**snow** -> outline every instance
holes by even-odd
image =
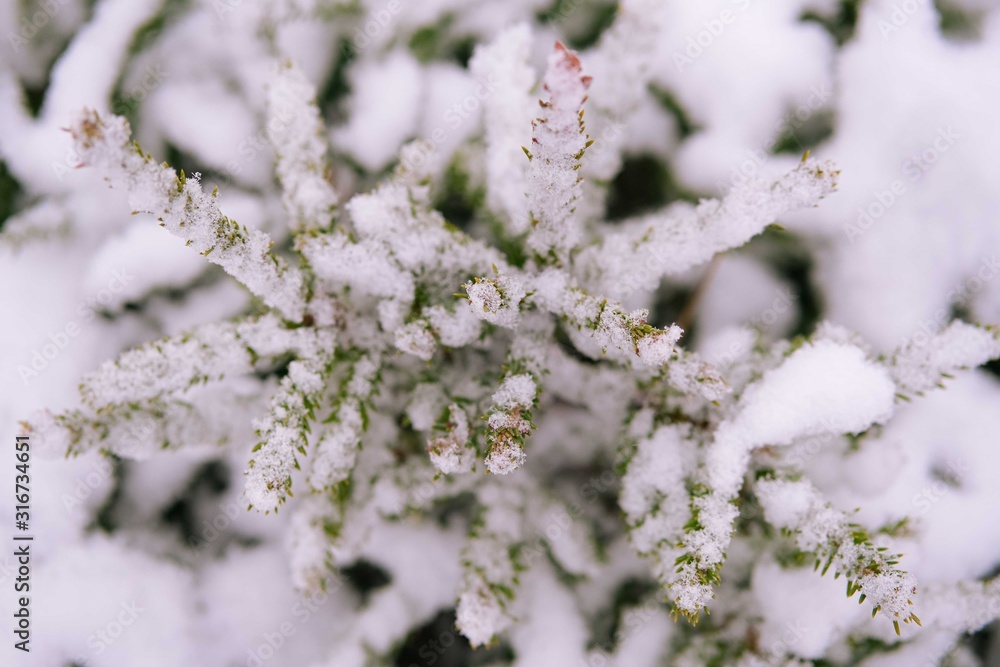
[[[912,603],[911,596],[916,592],[916,579],[911,575],[894,567],[891,557],[879,551],[871,544],[852,537],[852,528],[844,515],[825,504],[814,487],[808,482],[790,482],[783,480],[766,480],[758,483],[756,487],[766,518],[777,527],[795,531],[798,546],[805,553],[816,554],[818,560],[829,559],[838,572],[843,573],[856,584],[864,595],[872,600],[873,608],[885,613],[891,618],[909,621]]]
[[[183,241],[168,234],[142,215],[132,225],[118,235],[107,240],[92,258],[85,281],[89,300],[115,311],[128,301],[136,301],[157,287],[172,287],[181,288],[198,277],[206,269],[201,258],[185,249]]]
[[[470,344],[479,338],[481,331],[481,326],[474,313],[464,308],[457,307],[453,313],[449,312],[442,306],[433,306],[424,310],[424,314],[437,337],[443,345],[450,347],[463,347]]]
[[[519,24],[506,30],[489,45],[478,47],[469,65],[472,73],[481,80],[494,81],[503,87],[501,93],[492,95],[484,102],[484,130],[486,145],[487,203],[498,214],[509,232],[516,235],[527,231],[529,222],[525,194],[528,164],[520,148],[529,144],[532,101],[529,92],[534,84],[536,75],[529,63],[531,36],[530,25]]]
[[[257,186],[262,185],[267,179],[263,160],[255,160],[258,154],[264,152],[266,131],[257,127],[253,119],[244,109],[242,100],[220,81],[174,80],[169,77],[152,90],[149,101],[153,113],[160,119],[165,138],[186,152],[197,155],[206,166]],[[204,122],[205,113],[217,113],[228,120],[221,128]]]
[[[591,114],[588,119],[595,142],[594,149],[588,154],[586,164],[587,177],[603,181],[613,178],[620,166],[620,151],[626,139],[624,128],[635,125],[648,125],[636,117],[638,110],[649,97],[648,88],[652,76],[657,41],[663,37],[663,8],[659,3],[648,0],[630,0],[619,4],[616,18],[608,30],[603,33],[597,46],[585,55],[588,71],[594,76],[589,92]]]
[[[474,465],[474,450],[469,447],[469,427],[467,414],[456,404],[451,404],[448,408],[449,421],[448,432],[446,436],[433,439],[428,442],[427,449],[431,462],[437,470],[444,474],[462,473],[471,471]]]
[[[221,214],[215,196],[204,194],[196,174],[182,182],[173,170],[165,166],[158,166],[135,145],[129,143],[129,126],[126,120],[115,115],[106,120],[93,111],[83,111],[77,117],[70,130],[81,160],[93,166],[107,168],[112,184],[130,186],[130,204],[137,210],[157,215],[167,229],[189,242],[199,252],[220,265],[272,305],[294,318],[302,309],[302,277],[300,273],[269,253],[272,243],[268,235],[258,230],[249,230]]]
[[[698,511],[698,527],[684,536],[683,544],[694,559],[683,566],[680,580],[674,586],[680,608],[695,613],[712,598],[712,588],[700,582],[700,568],[710,568],[720,564],[729,545],[737,512],[731,501],[736,498],[748,467],[752,450],[763,445],[787,445],[797,438],[824,433],[859,433],[874,424],[886,421],[892,415],[895,387],[885,369],[867,360],[860,348],[822,340],[806,344],[744,391],[732,418],[720,424],[705,458],[708,494],[692,500]],[[808,495],[785,498],[786,513],[807,512],[814,523],[818,500]],[[805,551],[815,550],[835,528],[831,526],[803,545]],[[894,598],[884,595],[887,609],[899,610]],[[878,588],[875,582],[869,582],[872,589]]]
[[[631,521],[637,520],[661,503],[678,499],[677,484],[683,480],[685,466],[683,443],[687,433],[677,427],[664,426],[660,428],[650,437],[639,441],[635,453],[622,482],[622,491],[619,503]],[[641,552],[649,549],[640,547]],[[654,542],[648,546],[655,546]]]
[[[34,238],[43,238],[56,237],[68,233],[68,214],[61,206],[50,201],[43,201],[37,205],[29,208],[7,219],[4,224],[3,242],[9,249],[16,250],[26,242]]]
[[[424,322],[412,322],[401,327],[395,331],[395,344],[397,348],[420,359],[427,361],[431,359],[436,348],[436,341]]]
[[[327,178],[327,145],[319,111],[315,104],[316,90],[299,69],[289,64],[278,64],[278,73],[268,92],[269,119],[267,123],[268,137],[277,157],[276,171],[283,188],[283,201],[289,217],[289,226],[294,230],[314,228],[323,229],[329,226],[329,221],[337,204],[337,195]]]
[[[549,58],[543,85],[547,95],[539,101],[540,114],[532,123],[533,130],[530,148],[525,149],[531,154],[527,180],[528,209],[531,217],[531,230],[528,237],[528,246],[542,258],[551,253],[557,258],[563,258],[571,247],[577,244],[581,236],[579,224],[573,220],[574,203],[580,196],[582,188],[578,170],[581,158],[587,146],[588,138],[584,130],[582,110],[591,78],[583,73],[579,57],[559,42]]]
[[[647,325],[648,310],[643,308],[625,312],[620,303],[596,297],[577,287],[563,271],[553,268],[544,270],[534,278],[532,300],[545,310],[565,318],[577,328],[592,330],[593,339],[602,354],[610,348],[619,351],[624,358],[636,357],[646,366],[662,366],[676,353],[674,346],[684,331],[676,325],[671,325],[665,330],[659,330]]]
[[[431,428],[436,421],[441,408],[446,401],[440,385],[433,383],[421,383],[414,388],[407,406],[407,415],[414,428],[420,431],[425,431]]]
[[[490,592],[483,583],[476,588],[468,591],[463,591],[458,600],[456,625],[473,646],[479,646],[487,644],[493,639],[499,629],[505,626],[505,613],[497,597]]]
[[[779,279],[768,266],[750,256],[725,254],[719,257],[701,301],[703,305],[698,317],[698,326],[704,333],[699,339],[698,351],[717,365],[733,364],[754,348],[758,334],[769,340],[781,338],[791,330],[800,305],[798,295],[789,283]]]
[[[151,343],[127,352],[117,360],[106,362],[82,380],[81,390],[84,400],[92,407],[157,397],[182,390],[199,382],[220,379],[230,374],[249,373],[252,369],[252,355],[273,356],[292,349],[307,349],[310,345],[308,338],[295,331],[284,330],[274,317],[264,317],[256,320],[206,324],[180,335]],[[311,391],[318,391],[321,387],[313,386]]]
[[[502,409],[510,409],[518,405],[529,406],[534,402],[538,388],[533,378],[528,374],[520,374],[506,377],[499,388],[493,395],[491,400],[496,407]]]
[[[499,276],[494,280],[488,278],[484,280],[477,279],[464,286],[469,298],[469,304],[471,312],[480,318],[488,322],[509,328],[515,328],[519,318],[519,306],[526,293],[523,283],[516,277],[504,274]]]
[[[178,637],[193,638],[196,634],[196,588],[191,573],[175,563],[131,549],[119,541],[96,536],[73,547],[52,553],[48,558],[34,560],[31,582],[46,581],[45,585],[33,587],[31,612],[35,631],[59,637],[59,642],[48,644],[31,642],[31,659],[38,664],[61,662],[68,655],[84,657],[96,664],[110,665],[137,662],[157,667],[167,667],[198,659],[199,652],[188,642],[177,642]],[[79,610],[82,606],[89,610],[85,619],[80,619]],[[161,647],[153,655],[147,650],[150,645]],[[5,610],[13,615],[12,605]]]
[[[802,223],[836,240],[821,257],[822,284],[839,286],[830,293],[830,317],[858,331],[880,351],[890,350],[921,332],[926,323],[936,328],[948,322],[950,306],[970,304],[986,291],[991,294],[985,301],[996,304],[995,263],[991,261],[998,243],[997,226],[987,223],[999,200],[993,186],[998,168],[987,156],[1000,145],[1000,136],[989,129],[986,108],[1000,91],[996,81],[983,75],[992,70],[997,54],[995,14],[984,22],[984,39],[971,44],[954,42],[939,33],[934,5],[918,3],[898,30],[884,30],[882,24],[895,28],[892,2],[868,6],[859,14],[858,39],[837,58],[837,93],[832,101],[842,129],[824,145],[824,155],[838,155],[838,164],[850,178],[844,180],[841,197]],[[877,72],[892,72],[894,84],[891,89],[880,86]],[[895,132],[883,132],[887,118],[899,119]],[[995,321],[995,315],[982,314],[981,321]]]
[[[701,191],[716,191],[720,183],[728,186],[735,177],[741,177],[744,163],[757,170],[761,168],[748,156],[768,149],[777,134],[787,131],[796,132],[802,124],[795,115],[801,110],[806,118],[814,117],[833,102],[837,57],[835,43],[814,23],[800,20],[801,12],[817,3],[779,2],[759,6],[749,1],[715,0],[708,2],[666,8],[661,19],[664,30],[656,44],[654,82],[674,93],[682,107],[696,120],[701,130],[681,146],[672,161],[687,183]],[[765,162],[781,160],[777,157],[765,155]]]
[[[524,537],[521,510],[512,487],[503,488],[491,485],[482,489],[479,494],[481,513],[474,525],[462,554],[464,574],[458,593],[456,613],[456,626],[474,647],[487,643],[510,625],[513,619],[503,589],[513,592],[518,583],[513,547]]]
[[[328,361],[333,352],[331,340],[318,339],[314,349],[307,350],[304,358],[289,363],[289,374],[282,379],[278,391],[272,396],[269,410],[264,418],[255,420],[253,425],[260,439],[246,472],[245,495],[250,505],[266,512],[275,511],[287,499],[293,468],[298,468],[296,453],[303,451],[308,443],[308,421],[314,405],[319,404],[328,371]],[[326,470],[321,467],[318,472],[321,486],[339,474],[338,466],[346,465],[339,447],[343,447],[343,440],[334,441],[334,455]]]
[[[354,405],[342,405],[337,412],[338,422],[326,431],[317,444],[310,473],[309,484],[316,490],[323,490],[332,487],[348,478],[356,463],[357,452],[360,441],[362,421],[360,413]]]
[[[376,387],[375,378],[379,368],[377,360],[365,355],[351,368],[351,377],[345,388],[346,398],[335,408],[335,420],[320,438],[312,458],[313,464],[310,470],[308,482],[315,491],[327,490],[348,479],[354,469],[365,428],[364,409],[363,403],[369,400]],[[320,392],[324,387],[321,375],[309,372],[308,379],[319,381],[318,387],[292,378],[296,387],[305,392]]]
[[[759,644],[773,654],[782,655],[788,650],[807,659],[820,659],[841,633],[870,616],[868,610],[845,598],[843,584],[830,576],[820,577],[810,568],[784,568],[769,558],[757,564],[753,570],[752,579],[755,601],[760,607],[766,620],[759,627],[760,637]],[[766,593],[778,589],[788,591],[787,596],[777,597]]]
[[[740,400],[740,410],[734,418],[720,425],[709,457],[710,485],[724,495],[733,496],[741,485],[750,449],[764,445],[789,445],[794,439],[825,433],[860,433],[872,425],[886,421],[892,415],[895,386],[884,369],[866,360],[862,351],[855,347],[820,340],[795,352],[779,367],[766,373],[762,379],[747,388]]]
[[[347,152],[360,164],[370,171],[377,171],[393,159],[406,138],[413,134],[417,122],[422,79],[420,69],[415,59],[407,51],[397,50],[390,53],[380,62],[365,59],[351,70],[350,122],[334,130],[331,139],[335,150]],[[384,96],[386,90],[392,90],[392,102],[388,105]]]
[[[1000,356],[1000,330],[979,328],[956,320],[942,331],[930,335],[916,336],[895,352],[892,359],[892,376],[902,393],[920,393],[938,386],[942,379],[961,369],[973,368]]]
[[[1000,11],[988,1],[860,3],[857,25],[824,26],[842,20],[835,0],[660,2],[621,0],[613,17],[603,7],[538,0],[403,3],[291,0],[256,6],[231,0],[170,5],[74,1],[0,7],[0,28],[10,37],[48,7],[47,26],[7,51],[0,69],[0,210],[0,297],[9,319],[1,334],[0,435],[31,434],[32,528],[47,547],[36,555],[38,661],[56,664],[302,664],[316,667],[399,662],[410,648],[453,662],[441,639],[509,645],[515,664],[803,667],[816,660],[877,666],[989,663],[966,634],[993,624],[998,616],[998,390],[994,369],[975,370],[1000,354],[996,246]],[[617,177],[635,159],[656,161],[670,181],[624,220],[605,220],[608,203],[640,186]],[[386,572],[386,584],[360,596],[339,572],[362,558]],[[415,647],[412,632],[450,609],[460,628]],[[99,654],[94,641],[134,599],[143,612]],[[966,11],[974,30],[959,36],[940,13]],[[640,581],[656,588],[621,605]]]
[[[580,259],[595,276],[594,288],[620,299],[636,290],[654,288],[665,276],[680,274],[711,259],[716,253],[743,245],[785,214],[816,205],[836,189],[839,171],[832,163],[807,160],[777,180],[750,179],[729,190],[721,200],[702,199],[696,207],[686,203],[670,205],[661,211],[623,222],[610,231],[601,243],[585,250]]]
[[[526,576],[525,587],[524,617],[532,621],[521,625],[512,633],[511,642],[518,658],[514,663],[520,667],[542,664],[585,664],[585,648],[587,636],[586,624],[571,593],[563,587],[559,586],[552,575],[539,567]]]

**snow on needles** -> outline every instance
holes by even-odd
[[[704,488],[692,500],[697,525],[683,537],[684,554],[679,557],[681,576],[669,585],[679,609],[689,614],[696,613],[709,601],[731,538],[737,513],[733,502],[742,486],[753,449],[765,445],[788,445],[798,438],[819,433],[857,433],[888,419],[892,414],[895,396],[895,385],[884,368],[866,358],[862,350],[854,346],[822,340],[802,345],[779,366],[748,387],[740,398],[733,417],[721,423],[705,456]]]
[[[221,214],[215,194],[204,194],[196,174],[189,178],[165,165],[159,165],[135,143],[131,143],[129,122],[119,116],[104,117],[92,110],[83,110],[72,122],[70,128],[75,150],[83,163],[102,169],[113,186],[123,187],[128,191],[130,204],[134,210],[153,214],[168,231],[186,240],[200,253],[235,277],[252,292],[293,320],[300,319],[304,307],[303,276],[299,270],[287,265],[283,259],[271,254],[272,241],[266,233],[247,228]]]
[[[698,141],[723,131],[686,86],[662,77],[660,43],[682,11],[651,0],[623,0],[613,23],[582,56],[558,43],[549,55],[535,107],[532,26],[490,24],[495,2],[477,3],[472,23],[457,3],[411,3],[386,13],[377,36],[350,3],[302,0],[225,24],[226,37],[238,35],[245,21],[264,20],[266,48],[249,41],[229,95],[246,129],[260,123],[274,150],[274,184],[258,159],[250,196],[279,241],[222,216],[217,195],[204,193],[200,179],[158,164],[131,140],[125,119],[84,110],[69,126],[77,155],[129,195],[131,208],[152,213],[170,231],[248,287],[256,299],[233,306],[234,319],[187,327],[163,318],[160,271],[120,298],[139,305],[100,324],[110,331],[131,326],[113,345],[161,327],[182,333],[140,345],[82,377],[82,409],[36,415],[26,427],[40,440],[69,455],[96,450],[139,459],[182,445],[231,445],[245,482],[241,504],[265,513],[288,507],[293,516],[285,531],[293,584],[305,591],[323,589],[332,569],[371,557],[392,579],[363,603],[329,589],[338,611],[359,609],[324,664],[346,664],[341,655],[384,660],[409,630],[457,600],[457,625],[473,646],[491,644],[519,620],[534,624],[508,638],[519,656],[586,655],[588,626],[604,625],[606,609],[633,615],[595,598],[638,576],[629,548],[643,558],[676,614],[694,619],[709,605],[719,612],[708,632],[670,631],[678,663],[704,664],[711,649],[749,664],[780,664],[743,643],[770,618],[760,590],[746,590],[749,563],[758,556],[811,555],[894,622],[912,620],[913,577],[899,568],[889,529],[861,527],[819,492],[827,487],[793,456],[810,439],[880,446],[881,425],[907,400],[1000,353],[997,331],[960,322],[917,336],[890,355],[874,358],[857,335],[829,323],[792,342],[747,331],[721,366],[681,346],[683,329],[663,318],[661,306],[699,293],[693,268],[747,242],[790,213],[817,205],[837,187],[838,170],[828,162],[768,154],[785,170],[742,178],[717,199],[681,202],[625,220],[602,220],[604,204],[630,150],[670,162],[679,186],[698,187],[687,167]],[[35,246],[66,228],[86,235],[78,210],[85,198],[66,182],[64,198],[37,201],[36,183],[25,189],[28,205],[0,231],[7,248]],[[217,127],[157,107],[158,92],[135,118],[199,130],[194,135],[142,126],[143,136],[186,141],[194,160],[229,149],[198,147]],[[493,43],[475,47],[469,66],[415,50],[425,40],[450,50],[449,30],[496,33]],[[955,585],[970,610],[950,627],[973,627],[996,586]],[[739,259],[762,266],[786,256],[785,240],[767,235]],[[432,127],[453,91],[461,102],[467,124],[443,136]],[[368,43],[330,69],[325,61],[357,22]],[[712,305],[692,297],[696,337],[711,333]],[[331,88],[320,95],[305,73],[351,83],[342,105]],[[19,81],[0,85],[5,117],[20,117]],[[418,557],[386,548],[387,537],[420,537]],[[200,323],[204,314],[181,298],[166,311]],[[813,236],[802,235],[794,253],[822,260]],[[285,20],[331,15],[338,26],[295,26]],[[719,45],[699,63],[710,80],[711,62],[729,48]],[[458,506],[468,521],[431,521]],[[730,290],[733,281],[716,274],[706,289]],[[439,561],[450,576],[426,576],[429,559]],[[615,641],[613,661],[628,662],[624,641]],[[764,514],[738,517],[755,497]],[[543,635],[560,623],[572,628],[550,641]],[[267,546],[282,524],[273,522],[260,542]],[[809,319],[805,304],[782,303],[790,310]],[[697,131],[676,133],[687,114]],[[285,50],[305,58],[301,68],[281,54]],[[445,9],[459,21],[429,21]],[[333,103],[339,128],[325,128]],[[274,78],[257,76],[278,59]],[[667,130],[645,145],[651,127]],[[617,510],[611,500],[623,469]],[[535,15],[528,2],[516,21]]]
[[[328,179],[327,146],[319,111],[315,102],[316,90],[300,70],[291,62],[278,64],[278,71],[269,88],[267,102],[270,119],[267,124],[268,137],[276,156],[276,172],[282,186],[282,199],[289,216],[289,226],[296,231],[314,227],[320,229],[328,227],[337,204],[337,196]]]
[[[835,191],[839,172],[831,163],[808,159],[778,179],[750,178],[731,189],[721,200],[703,199],[696,206],[682,202],[670,205],[661,211],[624,221],[609,230],[600,243],[584,249],[577,261],[591,277],[592,286],[604,293],[616,294],[655,287],[663,277],[680,274],[711,259],[717,253],[743,245],[783,215],[816,205],[826,196]]]
[[[746,389],[740,399],[735,417],[720,425],[715,440],[709,483],[713,488],[731,496],[738,490],[744,470],[743,457],[750,449],[764,445],[788,445],[795,439],[821,433],[859,433],[874,424],[885,422],[892,414],[896,388],[885,368],[867,359],[861,348],[826,341],[805,344],[793,353],[777,368],[766,373],[763,378]]]
[[[541,115],[532,123],[533,135],[529,152],[528,201],[532,227],[528,239],[528,246],[541,257],[565,260],[569,251],[581,239],[581,229],[574,219],[574,204],[581,194],[580,164],[589,140],[584,130],[583,105],[591,79],[582,73],[582,66],[576,54],[557,42],[555,51],[550,55],[543,86],[549,97],[540,101]]]
[[[1000,329],[995,327],[981,328],[956,320],[942,331],[930,336],[923,334],[916,336],[893,354],[890,360],[890,371],[902,394],[918,394],[939,386],[943,380],[959,369],[973,368],[1000,356]]]
[[[884,612],[897,623],[911,621],[912,598],[916,591],[916,582],[913,576],[895,567],[898,557],[883,548],[876,547],[860,527],[849,523],[844,513],[837,511],[824,501],[811,483],[803,480],[764,479],[755,484],[755,491],[768,521],[776,527],[794,532],[798,547],[804,552],[816,555],[817,564],[825,564],[823,571],[833,566],[835,573],[847,575],[849,596],[859,591],[865,599],[869,599],[875,612]]]
[[[536,74],[529,64],[531,33],[528,25],[520,24],[504,31],[491,44],[477,47],[470,64],[470,69],[474,75],[482,80],[504,86],[502,94],[491,95],[484,103],[484,131],[486,143],[487,203],[497,213],[511,234],[516,235],[527,231],[529,223],[526,198],[527,166],[521,147],[529,140],[532,103],[530,91],[535,82]]]

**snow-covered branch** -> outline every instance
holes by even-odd
[[[478,48],[470,62],[470,71],[481,80],[501,82],[504,86],[503,94],[491,95],[484,103],[484,131],[486,146],[487,204],[498,216],[509,234],[516,236],[528,231],[529,221],[526,198],[528,166],[525,162],[521,147],[529,141],[532,109],[530,91],[535,82],[535,73],[529,64],[531,33],[526,23],[505,30],[493,43]]]
[[[582,226],[574,215],[574,205],[581,195],[581,160],[590,140],[586,134],[583,119],[583,105],[592,78],[583,73],[579,57],[558,42],[554,51],[550,56],[543,86],[548,96],[538,102],[542,113],[532,122],[533,131],[530,149],[525,148],[530,162],[528,174],[528,204],[531,228],[527,246],[545,261],[566,262],[570,252],[582,239]]]
[[[519,573],[523,568],[518,552],[524,538],[524,522],[522,500],[515,487],[493,484],[483,488],[479,493],[480,511],[471,528],[468,542],[462,554],[463,578],[458,598],[457,613],[457,627],[474,647],[489,644],[512,623],[513,619],[508,606],[513,602],[520,580]]]
[[[309,330],[285,327],[277,316],[268,316],[225,323],[210,323],[180,335],[149,343],[124,353],[118,360],[106,362],[83,379],[80,389],[84,401],[93,408],[160,397],[182,391],[196,384],[217,381],[227,376],[251,373],[257,360],[307,348],[313,343]]]
[[[100,169],[112,186],[122,187],[128,191],[130,205],[134,211],[152,214],[171,233],[185,240],[197,251],[225,269],[251,291],[292,321],[300,320],[305,309],[303,276],[299,270],[290,266],[280,257],[271,253],[272,241],[266,233],[243,226],[221,213],[216,192],[205,194],[197,174],[189,177],[182,172],[178,174],[166,164],[158,164],[135,143],[130,140],[130,126],[121,116],[102,116],[92,110],[83,110],[70,125],[74,148],[83,164]]]
[[[766,520],[778,528],[789,531],[794,535],[798,548],[805,553],[815,555],[817,568],[824,575],[831,567],[836,575],[846,577],[848,598],[860,592],[859,603],[870,600],[873,617],[880,612],[888,616],[899,635],[899,622],[922,622],[911,610],[917,582],[914,577],[896,567],[900,555],[891,553],[887,547],[876,546],[868,532],[859,525],[849,522],[844,513],[831,507],[810,482],[803,480],[774,479],[765,477],[756,482],[754,490],[762,506]]]
[[[325,129],[315,102],[316,90],[300,69],[290,61],[278,65],[278,72],[268,90],[268,137],[276,157],[276,172],[282,187],[282,200],[289,219],[289,227],[295,232],[324,230],[330,227],[337,204],[337,195],[329,181],[328,147],[324,133]]]
[[[893,353],[887,363],[900,395],[920,394],[942,385],[942,381],[958,370],[976,367],[1000,356],[1000,329],[993,327],[979,327],[956,320],[936,334],[919,339],[915,337]]]
[[[348,478],[355,465],[362,435],[367,425],[367,403],[376,388],[379,360],[375,355],[364,355],[351,364],[350,370],[342,382],[336,406],[331,414],[325,421],[332,422],[319,439],[313,459],[309,477],[309,483],[314,491],[327,490]]]
[[[609,294],[624,294],[637,290],[654,288],[664,276],[677,275],[709,260],[717,253],[743,245],[783,215],[816,205],[835,190],[839,171],[831,163],[808,159],[780,178],[774,180],[750,179],[734,188],[722,200],[704,199],[696,206],[683,202],[672,204],[661,211],[623,222],[608,230],[599,244],[584,249],[575,262],[593,288]]]
[[[282,379],[278,390],[272,398],[267,415],[253,424],[259,438],[246,472],[245,495],[250,505],[264,512],[276,511],[291,493],[291,471],[299,467],[297,454],[305,454],[312,422],[316,419],[315,411],[321,404],[334,357],[334,339],[328,331],[317,331],[311,349],[289,364],[287,375]]]

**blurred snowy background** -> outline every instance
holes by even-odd
[[[219,187],[228,216],[281,236],[281,210],[265,128],[264,99],[276,54],[296,61],[315,85],[334,149],[336,187],[346,195],[365,190],[391,169],[404,142],[422,136],[437,145],[445,183],[438,207],[452,220],[469,216],[472,176],[449,170],[450,155],[481,150],[482,95],[504,95],[474,79],[467,66],[475,47],[518,21],[532,24],[537,72],[558,38],[586,55],[615,17],[616,3],[587,0],[1,0],[0,10],[0,206],[0,443],[13,443],[18,421],[38,409],[75,406],[80,376],[133,345],[246,311],[251,297],[239,286],[144,216],[129,216],[124,192],[106,189],[97,173],[78,167],[64,126],[84,105],[125,115],[145,150]],[[709,270],[685,343],[720,361],[743,341],[741,327],[758,326],[774,339],[809,332],[823,318],[855,330],[879,352],[934,331],[955,317],[984,324],[1000,320],[1000,4],[987,0],[708,0],[662,2],[662,31],[648,48],[653,80],[627,123],[608,126],[625,158],[610,179],[607,216],[616,220],[678,200],[720,195],[749,176],[783,173],[806,152],[835,161],[842,171],[838,193],[731,254],[663,286],[651,297],[658,326],[674,320]],[[341,588],[318,601],[292,591],[285,547],[287,520],[243,511],[242,477],[252,436],[248,423],[246,442],[222,450],[208,443],[139,460],[33,458],[34,632],[31,656],[14,655],[6,620],[0,665],[342,665],[330,648],[351,632],[371,639],[371,664],[428,665],[506,664],[518,652],[507,646],[474,654],[453,630],[453,588],[435,583],[457,579],[458,533],[418,531],[404,524],[380,528]],[[994,367],[964,375],[912,407],[903,406],[881,435],[882,447],[863,450],[848,463],[817,458],[810,468],[826,495],[874,525],[905,513],[917,518],[921,530],[904,544],[908,568],[923,581],[945,583],[995,574],[1000,562],[1000,384]],[[755,573],[759,588],[796,592],[798,602],[762,600],[774,638],[792,621],[803,622],[802,653],[819,659],[856,610],[843,606],[843,582],[799,576],[764,563]],[[882,664],[932,666],[951,648],[953,636],[929,633]],[[1000,665],[998,644],[990,628],[961,642],[951,665]],[[656,620],[619,665],[661,664],[659,646],[670,629]],[[377,597],[385,578],[400,571],[430,583],[387,600]],[[0,559],[0,616],[11,619],[13,559],[6,549]],[[616,95],[614,68],[594,72],[593,103]],[[11,456],[5,456],[0,526],[12,525]]]

